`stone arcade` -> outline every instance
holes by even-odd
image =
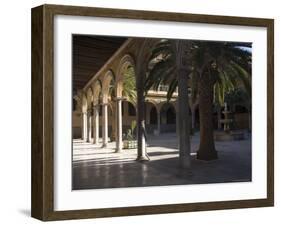
[[[189,173],[193,154],[190,150],[197,149],[198,140],[196,136],[190,142],[190,134],[199,129],[199,123],[198,102],[191,103],[188,77],[183,75],[187,73],[184,63],[186,59],[185,52],[185,41],[174,40],[173,45],[177,52],[176,61],[176,71],[179,84],[168,103],[167,96],[168,85],[160,84],[157,90],[150,90],[145,93],[144,86],[151,52],[160,39],[102,37],[74,36],[73,55],[73,132],[74,146],[76,141],[82,139],[84,144],[90,144],[86,148],[99,147],[100,150],[93,152],[89,163],[82,163],[74,169],[74,189],[107,187],[154,185],[162,184],[166,174],[163,170],[163,177],[151,174],[151,178],[143,181],[139,184],[134,184],[135,177],[124,181],[126,173],[122,170],[117,173],[116,168],[121,157],[117,158],[115,166],[110,166],[106,163],[96,161],[92,156],[99,156],[105,158],[101,153],[107,153],[111,158],[114,153],[107,151],[114,145],[114,152],[121,156],[123,152],[123,136],[135,119],[137,126],[136,130],[137,138],[137,152],[126,153],[125,159],[132,159],[143,162],[153,159],[162,160],[149,155],[147,151],[147,135],[155,137],[158,143],[161,138],[165,139],[172,135],[176,145],[170,155],[177,156],[177,167],[173,162],[173,168],[169,169],[171,174],[174,170],[183,169]],[[246,164],[234,161],[232,162],[238,170],[235,175],[221,175],[220,164],[228,164],[235,154],[234,152],[227,156],[222,155],[221,163],[210,163],[206,168],[197,166],[204,163],[192,164],[192,170],[202,171],[206,170],[210,172],[214,169],[214,175],[220,177],[217,181],[240,180],[247,181],[250,177],[250,154],[245,160]],[[234,106],[233,117],[236,122],[236,128],[249,130],[249,114],[244,106]],[[124,77],[129,69],[134,72],[136,87],[136,101],[132,102],[124,94]],[[201,183],[213,181],[215,177],[194,177],[191,181],[190,177],[184,179],[173,176],[163,184]],[[130,164],[131,169],[137,177],[144,178],[149,165],[143,164],[134,165]],[[215,129],[220,129],[221,112],[222,108],[219,112],[214,112],[213,117]],[[248,139],[240,151],[245,153],[251,151]],[[97,162],[96,172],[92,172],[93,162]],[[151,146],[155,153],[160,153],[161,149]],[[85,156],[88,152],[81,150],[80,154]],[[100,185],[93,184],[93,180],[100,181]],[[219,145],[219,149],[224,149],[223,145]],[[240,145],[235,143],[234,149]],[[124,165],[120,163],[118,170]],[[173,174],[178,175],[177,170]],[[109,179],[110,175],[115,178]],[[235,109],[240,110],[235,113]],[[104,179],[100,178],[104,174]]]

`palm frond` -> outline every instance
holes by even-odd
[[[237,73],[236,75],[237,75],[242,82],[243,85],[246,91],[250,98],[251,96],[251,78],[248,72],[244,69],[238,64],[234,62],[230,62],[232,63],[230,64]]]
[[[170,83],[169,88],[167,94],[167,101],[171,101],[169,100],[173,97],[172,96],[176,89],[178,85],[178,81],[175,79]]]
[[[136,82],[135,75],[133,67],[129,67],[125,73],[124,72],[123,83],[123,96],[127,98],[128,100],[134,104],[136,103],[137,96],[136,87]]]

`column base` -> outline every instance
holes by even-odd
[[[102,148],[107,148],[108,144],[107,146],[107,143],[103,144],[102,143]]]
[[[122,148],[116,148],[115,151],[115,153],[121,153],[122,152]]]
[[[150,161],[150,158],[147,156],[138,156],[136,160],[137,161],[141,162]]]

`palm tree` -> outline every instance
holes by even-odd
[[[137,96],[136,85],[136,81],[134,68],[131,66],[129,66],[125,72],[123,78],[123,91],[122,95],[130,102],[134,105],[136,105]]]
[[[206,42],[208,43],[197,42],[198,48],[202,48],[199,52],[203,51],[204,53],[202,59],[200,59],[203,54],[199,53],[199,67],[201,70],[198,71],[199,80],[198,78],[199,105],[200,123],[200,142],[199,149],[197,153],[197,159],[207,160],[216,159],[217,155],[215,148],[213,133],[212,112],[212,106],[214,97],[214,91],[217,91],[215,95],[220,96],[222,102],[225,92],[237,86],[238,80],[242,82],[245,89],[250,93],[251,88],[250,81],[250,73],[246,70],[251,57],[250,53],[240,48],[238,48],[244,44],[239,43],[239,46],[235,43],[219,42]],[[195,50],[195,56],[197,54]]]
[[[123,88],[122,95],[126,100],[130,102],[134,105],[136,105],[137,92],[136,91],[136,82],[134,68],[131,66],[130,65],[124,73],[123,78]],[[112,100],[114,100],[116,98],[115,94],[115,90],[114,81],[112,80],[110,85],[109,92],[111,99]],[[111,140],[115,140],[116,127],[115,122],[115,118],[117,117],[112,117],[113,123],[112,121],[112,125]],[[116,111],[116,107],[115,103],[111,101],[110,103],[113,114],[115,114]]]
[[[245,90],[240,87],[237,87],[226,94],[225,98],[225,102],[226,102],[231,106],[237,105],[241,105],[245,107],[248,111],[248,118],[249,124],[248,126],[250,132],[251,128],[251,93],[246,92]]]
[[[136,82],[134,68],[131,66],[130,65],[124,73],[123,78],[123,85],[122,96],[134,104],[136,103],[136,99],[137,95],[136,90]],[[112,79],[109,89],[109,93],[111,97],[112,101],[115,97],[115,89],[114,82]]]
[[[198,98],[200,123],[200,142],[199,149],[197,153],[197,159],[208,160],[217,159],[217,153],[215,149],[212,118],[214,97],[218,98],[222,101],[226,92],[232,88],[237,86],[238,82],[242,83],[245,89],[250,93],[251,91],[251,53],[244,48],[252,46],[248,43],[217,42],[203,41],[186,41],[191,42],[190,49],[186,51],[189,55],[189,62],[186,62],[188,68],[190,81],[188,85],[192,88],[191,97],[192,102]],[[161,82],[170,83],[169,89],[167,93],[167,99],[170,99],[177,86],[177,81],[175,63],[176,53],[173,51],[171,41],[167,40],[161,40],[154,50],[152,51],[150,63],[148,70],[148,76],[145,85],[145,89],[157,88]]]

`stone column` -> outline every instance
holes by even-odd
[[[99,105],[95,105],[94,108],[94,115],[93,113],[94,117],[93,115],[94,119],[94,143],[97,144],[99,143]]]
[[[86,143],[87,139],[87,112],[83,112],[82,115],[82,138]]]
[[[149,160],[149,158],[147,154],[146,146],[146,142],[145,123],[145,100],[144,96],[143,87],[140,87],[137,92],[137,135],[138,151],[137,161],[145,161]]]
[[[116,141],[116,105],[114,101],[111,106],[112,106],[111,113],[112,111],[111,120],[111,128],[112,126],[110,137],[111,141]]]
[[[190,167],[191,162],[190,157],[190,128],[189,117],[188,86],[188,76],[185,70],[179,70],[178,73],[178,103],[178,118],[178,127],[179,147],[180,167],[183,168],[189,169]]]
[[[102,108],[103,106],[102,113],[102,129],[103,143],[103,147],[107,147],[108,139],[108,103],[103,103]]]
[[[91,113],[89,109],[88,108],[87,115],[87,137],[86,141],[89,142],[90,142],[91,136]]]
[[[92,123],[91,121],[92,128],[92,142],[94,145],[95,141],[95,108],[93,104],[92,111],[92,118],[91,116],[92,120],[91,119]]]
[[[121,152],[122,150],[122,144],[123,146],[122,139],[122,98],[120,97],[116,99],[116,152]]]

